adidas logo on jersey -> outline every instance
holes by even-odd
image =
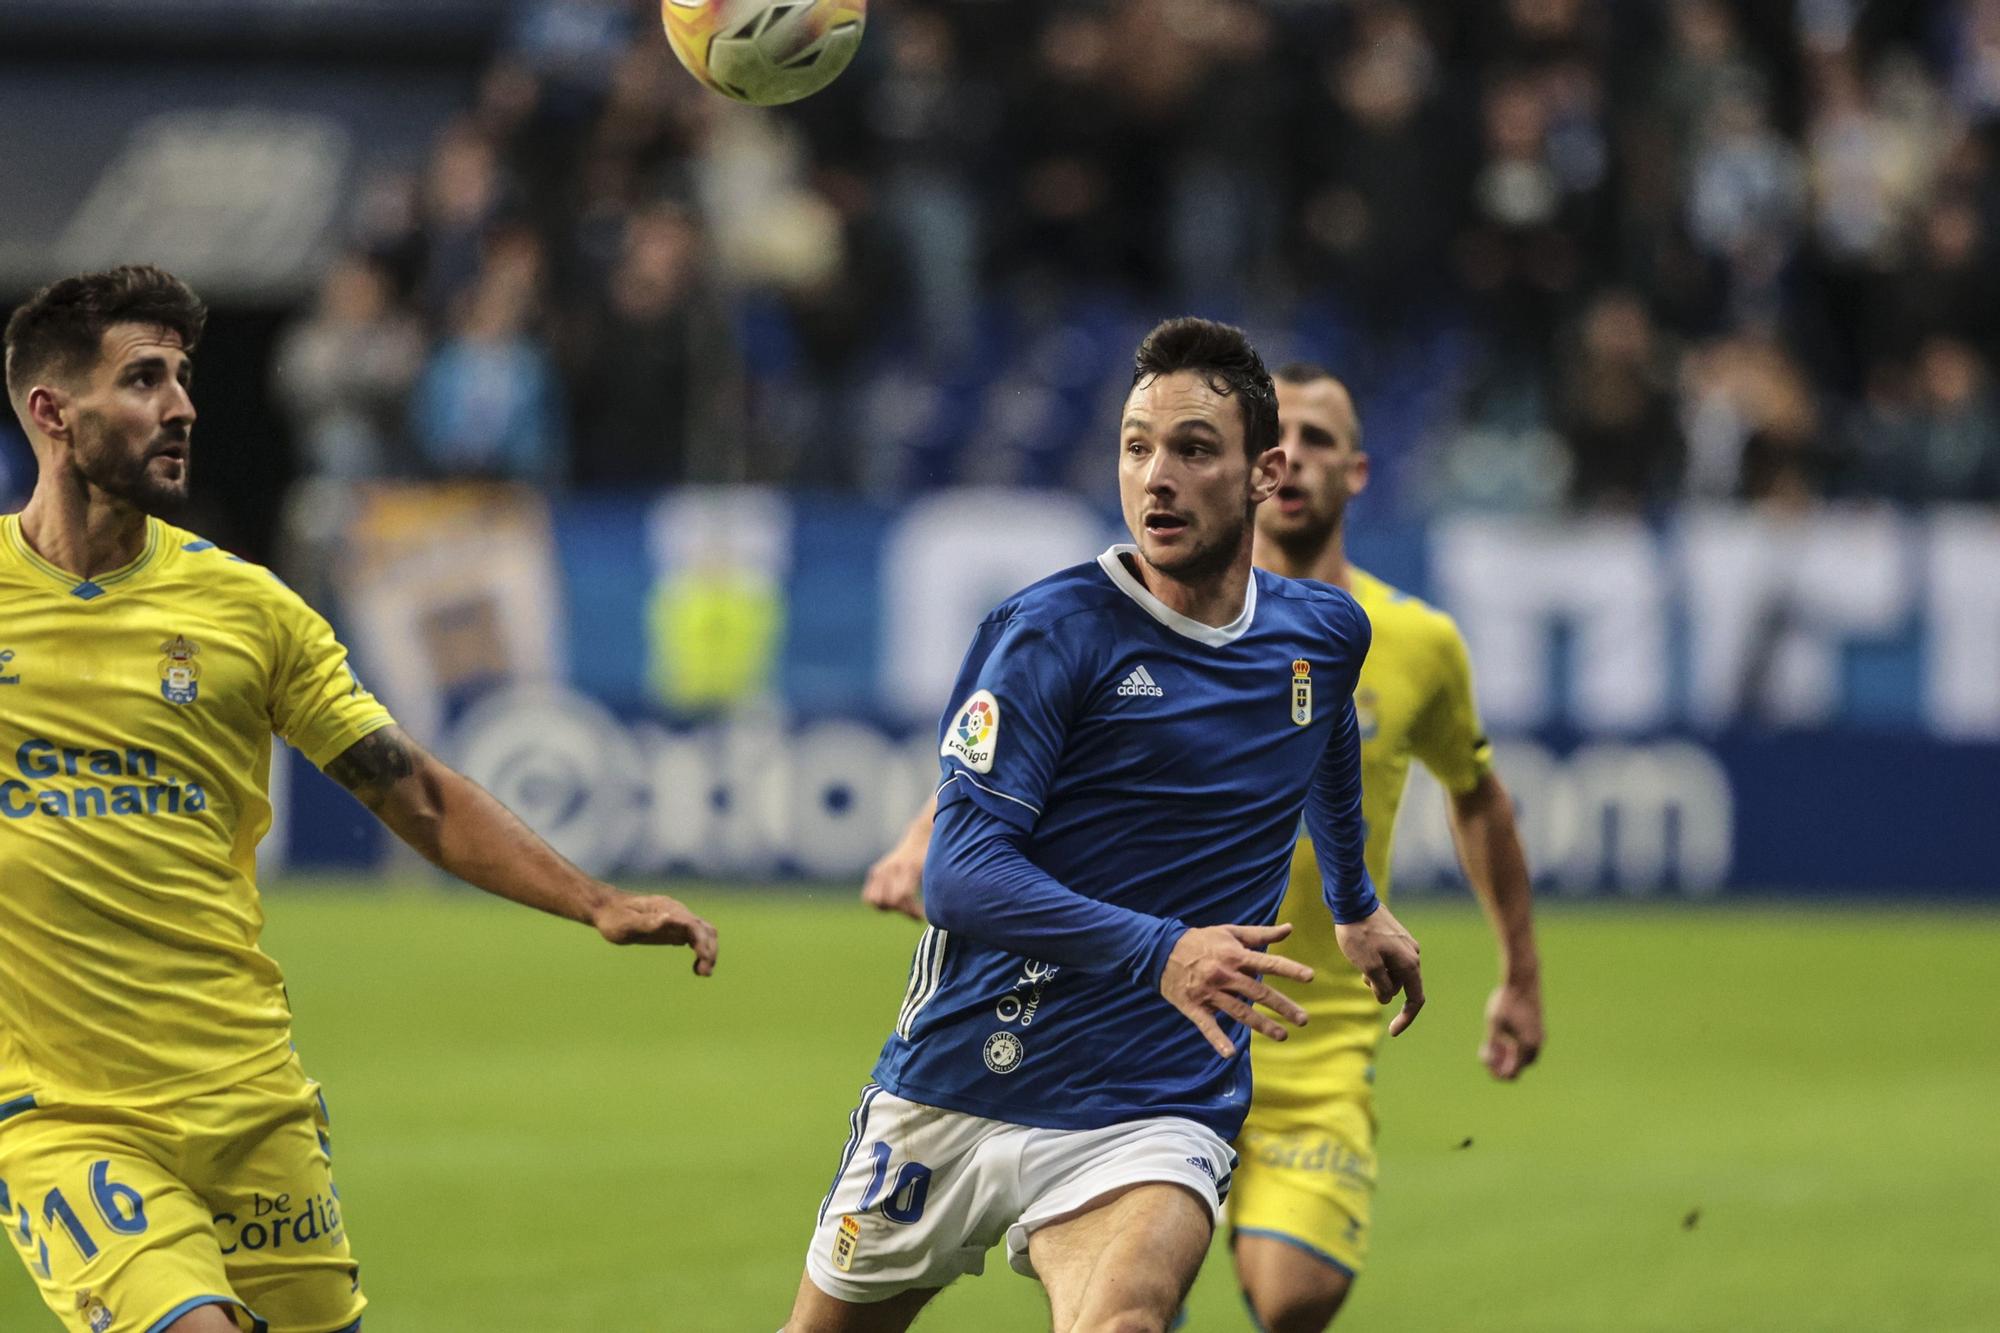
[[[1117,692],[1119,696],[1137,696],[1164,697],[1164,691],[1154,680],[1143,665],[1134,670],[1119,686]]]

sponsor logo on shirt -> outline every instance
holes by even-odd
[[[169,702],[183,706],[194,702],[197,698],[200,669],[194,660],[200,651],[199,646],[181,635],[162,644],[160,650],[164,655],[159,667],[162,682],[161,693]]]
[[[1117,694],[1122,697],[1164,697],[1164,691],[1151,676],[1145,666],[1141,665],[1132,672],[1118,687]]]
[[[1001,1075],[1009,1074],[1018,1068],[1024,1059],[1025,1051],[1023,1043],[1013,1032],[1003,1030],[992,1034],[985,1042],[982,1051],[982,1058],[989,1071]]]
[[[1005,1024],[1017,1022],[1024,1028],[1031,1025],[1043,1001],[1044,992],[1049,980],[1060,970],[1059,966],[1029,959],[1025,964],[1021,976],[1014,984],[1014,988],[999,1000],[995,1009],[996,1017]]]
[[[226,1256],[244,1252],[276,1251],[303,1247],[317,1240],[336,1245],[345,1225],[338,1196],[330,1187],[326,1193],[310,1192],[298,1198],[289,1193],[270,1195],[254,1191],[247,1217],[230,1211],[216,1214],[213,1219],[217,1231],[229,1241],[219,1251]]]
[[[16,655],[13,650],[0,649],[0,672],[4,672]],[[8,674],[0,674],[0,685],[18,685],[20,681],[20,675],[16,672]]]
[[[19,744],[12,757],[20,777],[7,777],[0,768],[0,818],[19,819],[37,815],[59,818],[199,813],[207,809],[207,795],[201,784],[162,773],[157,752],[132,746],[121,750],[60,746],[45,738],[31,737]]]
[[[989,691],[983,689],[975,692],[964,704],[947,730],[940,751],[941,756],[958,758],[969,770],[983,774],[991,772],[997,747],[1000,713],[998,702]]]

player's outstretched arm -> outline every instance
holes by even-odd
[[[1501,978],[1486,1006],[1486,1035],[1479,1057],[1495,1078],[1510,1080],[1534,1062],[1545,1044],[1539,962],[1532,918],[1530,876],[1516,824],[1512,799],[1497,776],[1488,771],[1471,790],[1450,800],[1450,822],[1460,862],[1493,930],[1500,950]]]
[[[363,737],[326,766],[327,774],[349,790],[403,841],[439,867],[492,894],[594,927],[611,943],[685,945],[694,949],[696,974],[711,975],[717,956],[716,928],[667,895],[632,895],[595,880],[567,861],[486,790],[435,758],[392,725]]]
[[[870,866],[862,890],[862,901],[878,910],[898,912],[920,922],[924,920],[922,889],[923,873],[936,811],[935,793],[915,815],[896,845]]]

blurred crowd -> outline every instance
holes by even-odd
[[[653,0],[540,0],[520,6],[502,50],[421,171],[369,181],[314,307],[283,338],[275,378],[311,478],[478,474],[584,488],[750,479],[887,494],[954,481],[1105,485],[1104,440],[1133,340],[1155,317],[1192,310],[1246,323],[1273,359],[1323,359],[1354,385],[1392,505],[1653,510],[1691,496],[1797,506],[1849,496],[1908,503],[2000,501],[2000,166],[2000,0],[1883,6],[1852,0],[871,0],[863,53],[832,89],[780,112],[742,108],[702,89],[673,62]]]

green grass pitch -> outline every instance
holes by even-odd
[[[1550,907],[1542,916],[1551,1047],[1520,1086],[1494,1086],[1473,1060],[1492,952],[1476,914],[1459,904],[1410,903],[1407,918],[1423,942],[1432,1000],[1421,1022],[1384,1053],[1379,1084],[1383,1164],[1374,1261],[1339,1326],[1352,1330],[1927,1330],[2000,1327],[2000,972],[2000,916],[1935,912]],[[271,891],[268,945],[288,970],[306,1067],[326,1084],[335,1119],[336,1168],[372,1305],[368,1333],[497,1333],[616,1329],[771,1333],[786,1314],[813,1214],[847,1133],[848,1113],[901,994],[913,928],[865,911],[847,895],[684,891],[723,931],[722,969],[706,983],[687,974],[684,953],[610,949],[585,931],[462,892],[284,886]],[[1044,1328],[1039,1289],[997,1261],[941,1298],[918,1328],[957,1333]],[[1248,1329],[1219,1248],[1191,1298],[1192,1331]],[[0,1331],[55,1329],[19,1264],[0,1266]]]

